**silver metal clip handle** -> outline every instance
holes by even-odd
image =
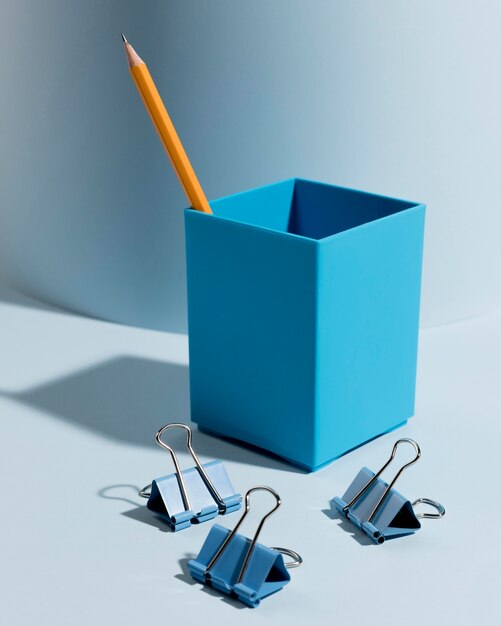
[[[256,486],[247,491],[245,498],[245,509],[242,516],[232,531],[228,535],[206,567],[205,575],[208,579],[210,576],[210,571],[214,566],[238,530],[250,510],[250,495],[257,491],[266,491],[272,494],[276,500],[275,506],[268,512],[262,518],[251,542],[238,577],[237,584],[241,582],[243,578],[249,562],[250,557],[266,519],[278,509],[281,504],[281,499],[277,492],[270,487],[264,486]]]
[[[290,569],[298,567],[303,563],[302,557],[296,552],[290,549],[283,548],[279,547],[271,547],[269,548],[289,557],[293,560],[287,561],[284,560],[284,564],[287,569]]]
[[[419,498],[411,503],[413,508],[419,504],[425,504],[430,506],[436,509],[437,513],[428,513],[424,512],[416,513],[417,518],[435,519],[439,519],[445,515],[445,507],[441,504],[436,501],[426,498]]]
[[[151,492],[152,485],[151,483],[141,489],[138,493],[138,497],[139,496],[143,498],[149,499]]]
[[[375,482],[386,468],[388,467],[395,457],[398,446],[403,443],[408,443],[413,446],[416,452],[415,458],[405,464],[400,468],[379,499],[374,508],[369,516],[367,521],[371,523],[381,506],[384,500],[404,470],[415,463],[420,458],[421,454],[419,446],[414,440],[406,438],[398,440],[394,445],[390,456],[388,460],[380,469],[352,499],[343,509],[345,514],[367,491]]]
[[[169,452],[175,467],[175,471],[178,481],[184,508],[186,511],[191,510],[191,504],[177,456],[172,447],[162,440],[162,436],[168,429],[179,428],[186,431],[186,446],[192,457],[197,470],[216,503],[220,512],[223,513],[226,511],[226,506],[222,498],[206,472],[192,446],[192,431],[190,427],[185,424],[179,423],[171,423],[162,427],[157,433],[155,437],[158,444]],[[142,497],[148,498],[151,492],[151,484],[143,488],[138,495]]]

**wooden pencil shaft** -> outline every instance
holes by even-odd
[[[124,43],[132,77],[155,128],[177,174],[182,187],[192,207],[197,210],[207,213],[213,213],[179,138],[146,65],[128,42]]]

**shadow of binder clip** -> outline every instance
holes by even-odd
[[[240,494],[236,493],[229,479],[222,461],[216,460],[202,465],[192,446],[192,431],[187,425],[179,423],[170,423],[161,428],[156,435],[156,440],[159,445],[170,452],[175,468],[175,473],[156,479],[139,492],[140,497],[148,498],[147,508],[167,521],[174,532],[188,527],[193,523],[201,523],[213,518],[220,514],[232,513],[240,508],[242,498]],[[161,439],[165,431],[173,428],[179,428],[185,430],[187,434],[186,444],[196,466],[181,471],[177,456],[173,449]]]
[[[445,509],[441,504],[427,498],[419,498],[412,503],[392,488],[405,469],[417,462],[421,455],[420,447],[414,440],[404,438],[397,441],[394,445],[390,457],[376,474],[366,467],[362,468],[345,493],[342,498],[336,497],[331,501],[336,509],[362,530],[377,544],[382,544],[385,540],[411,534],[417,531],[421,526],[419,518],[437,519],[443,517]],[[416,455],[411,461],[401,466],[392,481],[388,484],[379,477],[394,459],[398,446],[403,443],[408,443],[414,447]],[[424,512],[416,513],[413,508],[419,504],[425,504],[434,508],[437,513],[430,513]]]
[[[239,600],[251,608],[257,607],[262,599],[282,589],[290,580],[290,575],[287,570],[299,566],[303,559],[295,552],[288,549],[266,546],[256,542],[267,518],[278,509],[281,504],[280,497],[271,487],[257,486],[250,489],[245,496],[245,511],[232,531],[217,524],[212,527],[197,557],[188,562],[188,569],[193,578]],[[236,533],[250,510],[250,495],[256,491],[267,491],[275,497],[276,504],[261,520],[252,540]],[[284,562],[283,555],[290,557],[292,561]]]

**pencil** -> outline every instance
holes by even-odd
[[[122,32],[122,37],[131,75],[163,145],[169,157],[183,189],[192,208],[205,213],[212,213],[210,206],[174,127],[146,65],[128,42]]]

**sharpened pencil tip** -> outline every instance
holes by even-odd
[[[122,32],[121,35],[122,39],[125,44],[128,43],[126,38],[124,34]]]

